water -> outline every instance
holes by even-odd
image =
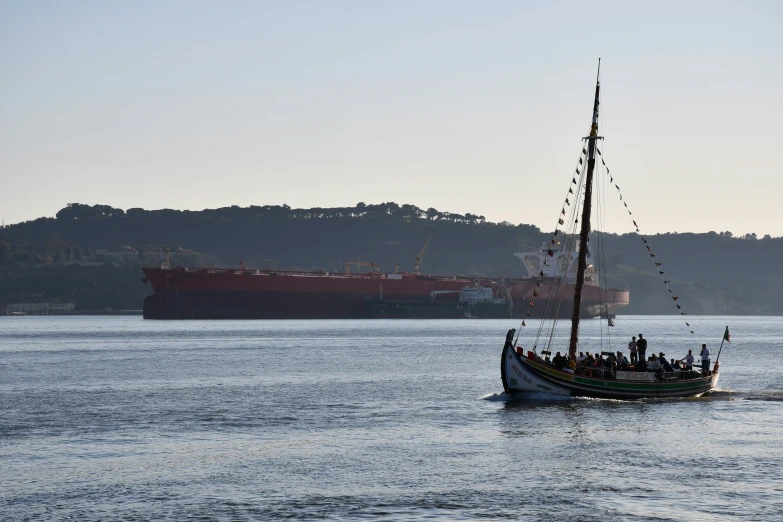
[[[225,321],[155,322],[133,317],[0,317],[0,518],[11,520],[126,520],[179,519],[229,520],[303,518],[606,520],[779,520],[783,519],[783,318],[700,318],[692,321],[716,355],[725,324],[730,326],[733,343],[723,346],[720,390],[704,398],[629,402],[576,399],[511,400],[502,393],[498,362],[506,330],[517,325],[514,321]],[[668,357],[682,357],[693,344],[679,318],[621,317],[611,331],[613,347],[619,349],[641,331],[650,341],[648,353],[665,351]],[[594,352],[601,348],[601,321],[585,320],[581,341]],[[528,348],[533,327],[527,327],[521,343]],[[567,327],[557,333],[562,343],[567,337]]]

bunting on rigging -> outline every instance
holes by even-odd
[[[564,225],[565,221],[563,216],[567,216],[566,210],[566,206],[571,207],[570,199],[569,195],[576,195],[578,198],[578,192],[575,192],[572,186],[569,186],[568,193],[565,198],[564,205],[561,210],[561,216],[558,220],[558,226]],[[560,245],[560,241],[555,240],[559,233],[557,225],[550,240],[550,245],[555,246]],[[577,177],[583,175],[578,165],[575,169],[576,176],[572,176],[571,185],[576,185],[578,189]],[[526,317],[530,317],[530,308],[536,304],[532,298],[528,301],[528,308],[525,314]],[[585,165],[583,157],[587,152],[586,148],[583,148],[579,158],[579,165]],[[554,254],[553,248],[548,248],[546,255],[553,258]],[[543,287],[543,282],[539,279],[536,284],[538,289]],[[543,267],[539,272],[539,277],[543,279],[544,277]],[[533,291],[533,298],[539,297],[540,294],[536,291]],[[551,266],[548,260],[543,262],[542,266]],[[521,326],[526,326],[524,319]],[[578,224],[578,217],[574,222]]]
[[[682,306],[677,302],[678,296],[674,295],[672,290],[669,286],[670,280],[664,278],[664,271],[660,270],[662,263],[657,261],[654,253],[647,240],[644,236],[640,235],[640,237],[645,245],[648,252],[653,260],[655,268],[662,277],[662,280],[664,285],[672,296],[673,301],[678,311],[682,310]],[[614,184],[614,180],[610,173],[609,169],[606,165],[605,161],[600,151],[596,147],[596,150],[601,157],[601,163],[606,169],[606,175],[609,177],[610,181],[615,187],[618,193],[620,200],[628,211],[629,216],[633,214],[631,212],[628,208],[627,202],[623,201],[623,196],[619,184]],[[638,234],[640,232],[640,228],[636,220],[632,219],[632,222]],[[686,316],[687,314],[681,311],[680,316]],[[685,325],[690,328],[691,325],[685,321]],[[690,334],[694,334],[694,330],[689,329]]]

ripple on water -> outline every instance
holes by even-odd
[[[783,347],[780,321],[754,317],[732,320],[732,344],[721,356],[723,388],[699,399],[635,401],[596,400],[502,393],[498,365],[508,321],[352,321],[146,322],[134,317],[44,318],[0,322],[0,449],[2,512],[8,519],[74,519],[85,520],[347,518],[373,519],[692,520],[778,520],[783,508],[783,425],[780,421],[783,384],[780,370],[768,366]],[[642,331],[668,353],[676,354],[682,341],[663,334],[671,318],[638,319]],[[598,322],[587,322],[584,339],[596,343]],[[752,334],[754,358],[748,358],[741,341]],[[702,319],[721,333],[725,319]]]

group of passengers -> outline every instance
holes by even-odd
[[[635,335],[629,344],[630,360],[620,350],[613,354],[599,353],[595,354],[580,352],[578,356],[563,355],[559,352],[550,360],[548,354],[542,362],[557,369],[571,373],[584,373],[588,369],[609,370],[613,375],[616,370],[624,371],[655,372],[658,378],[662,378],[664,372],[682,371],[691,373],[693,369],[694,357],[691,349],[684,358],[667,360],[663,351],[646,357],[647,341],[640,332],[638,339]],[[710,355],[705,343],[703,344],[701,353],[702,363],[702,375],[709,375]]]

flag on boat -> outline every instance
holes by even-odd
[[[730,337],[728,326],[727,326],[725,331],[723,339],[728,342],[731,342]]]

